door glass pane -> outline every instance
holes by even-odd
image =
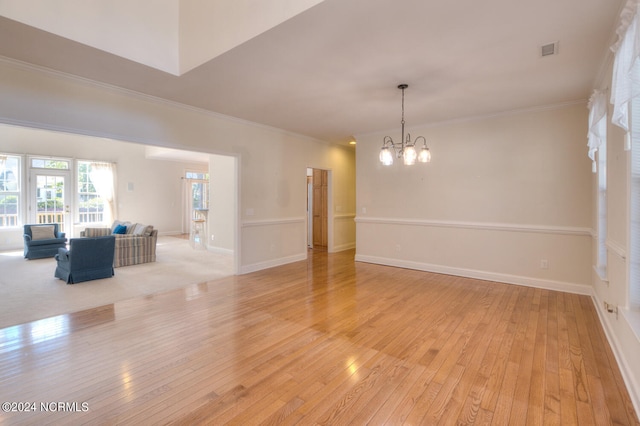
[[[65,160],[53,160],[47,159],[33,158],[31,161],[31,168],[45,168],[50,169],[69,170],[69,161]]]
[[[204,210],[208,209],[208,184],[204,182],[192,182],[192,208],[195,210]]]
[[[62,176],[52,176],[38,175],[36,178],[36,192],[37,204],[36,221],[40,224],[47,224],[58,223],[61,232],[65,232],[64,228],[65,216],[64,183],[66,179]]]

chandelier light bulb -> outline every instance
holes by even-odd
[[[410,145],[404,148],[403,156],[404,164],[406,165],[411,165],[415,164],[417,158],[417,154],[414,145]]]
[[[431,155],[429,149],[425,146],[423,146],[418,157],[418,161],[422,163],[427,163],[431,161]]]
[[[386,146],[381,149],[379,157],[382,164],[386,166],[393,164],[393,156],[388,147],[387,148]]]

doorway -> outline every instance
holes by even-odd
[[[69,170],[59,170],[49,169],[45,170],[33,169],[30,172],[30,193],[28,210],[30,222],[36,224],[58,224],[61,232],[70,233],[72,229],[71,210],[71,201],[72,203],[70,178],[71,174]]]
[[[320,248],[327,249],[328,243],[328,171],[320,169],[307,169],[307,188],[308,234],[307,239],[309,248]]]
[[[186,171],[183,180],[183,233],[188,234],[191,232],[194,220],[198,220],[207,219],[207,215],[209,210],[209,173],[197,171]]]

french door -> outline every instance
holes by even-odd
[[[70,180],[71,174],[69,170],[38,169],[32,169],[30,172],[30,194],[28,207],[30,223],[37,224],[49,224],[58,223],[61,232],[66,232],[68,235],[72,230],[72,200]]]

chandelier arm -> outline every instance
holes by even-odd
[[[395,149],[395,144],[393,140],[390,136],[385,136],[383,140],[382,148],[383,146],[383,148],[388,146]]]
[[[424,140],[423,141],[423,143],[425,147],[427,146],[427,142],[425,137],[423,136],[419,136],[415,139],[414,144],[414,145],[417,144],[420,139]]]

